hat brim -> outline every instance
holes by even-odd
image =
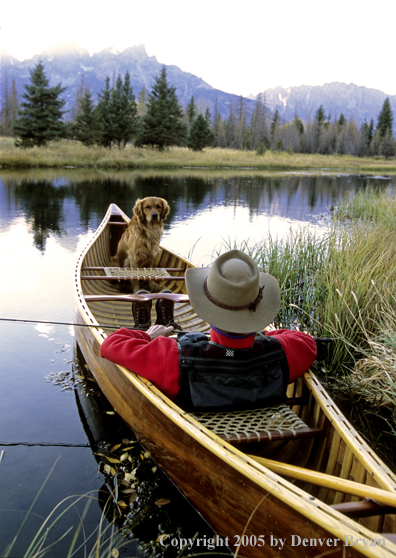
[[[206,296],[204,292],[204,282],[208,274],[210,268],[191,268],[187,270],[185,276],[187,292],[191,304],[198,316],[211,325],[224,331],[234,333],[250,333],[264,328],[272,322],[280,308],[280,290],[278,282],[272,275],[263,272],[259,272],[259,287],[264,286],[263,297],[255,311],[247,309],[241,310],[230,310],[219,307],[211,302]],[[252,293],[252,301],[256,295],[259,293]]]

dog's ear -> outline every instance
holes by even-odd
[[[133,209],[134,214],[135,214],[140,222],[143,222],[145,218],[145,216],[143,210],[143,201],[145,200],[137,199],[135,203],[135,205]]]
[[[166,200],[164,199],[162,199],[162,203],[161,220],[167,219],[165,218],[168,216],[170,209],[170,208]]]

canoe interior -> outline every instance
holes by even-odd
[[[238,451],[306,468],[313,472],[325,473],[341,479],[354,481],[370,487],[375,487],[396,493],[396,477],[369,447],[348,422],[310,371],[289,387],[288,397],[303,397],[308,403],[292,406],[293,410],[309,427],[326,429],[325,437],[308,439],[268,441],[255,444],[241,444],[236,447]],[[90,351],[96,353],[96,357],[88,363],[94,374],[99,361],[97,343],[114,329],[134,326],[130,302],[105,301],[89,303],[89,316],[84,318],[86,323],[93,322],[112,327],[101,332],[94,342],[88,339],[88,333],[80,331],[76,333],[78,341],[82,343],[84,357],[88,360]],[[82,255],[75,274],[104,275],[103,271],[80,271],[85,267],[109,267],[110,256],[115,253],[118,242],[125,227],[104,223],[95,239]],[[334,490],[293,480],[295,485],[308,493],[312,497],[330,506],[359,501],[359,498]],[[102,376],[99,384],[112,404],[116,400],[120,409],[125,409],[125,416],[117,410],[135,431],[141,427],[135,422],[140,413],[133,414],[116,393],[117,387],[110,382],[108,376],[113,373],[108,362],[101,370],[97,369],[97,375]],[[374,533],[396,533],[396,514],[386,513],[367,517],[358,517],[353,521]],[[209,326],[198,317],[188,303],[175,303],[175,319],[185,331],[209,331]],[[87,295],[117,295],[114,282],[89,280],[80,282],[77,278],[80,299]],[[177,276],[183,276],[186,268],[194,267],[192,263],[180,256],[163,248],[154,267],[180,268],[180,272],[171,272]],[[185,283],[181,281],[162,281],[159,288],[169,288],[175,293],[186,294]],[[141,441],[148,444],[153,452],[157,451],[159,461],[168,459],[142,431]],[[109,209],[108,221],[112,222],[126,222],[126,216],[120,212]],[[186,483],[187,496],[193,498],[195,489]],[[396,556],[396,546],[389,542],[392,551],[383,556]],[[152,324],[155,322],[155,304],[153,304]],[[183,484],[183,478],[181,472],[177,480]],[[345,556],[354,555],[353,548]],[[205,507],[199,510],[205,515]]]
[[[86,254],[82,262],[82,267],[106,267],[110,265],[110,256],[115,254],[118,243],[124,230],[122,226],[109,224],[104,228],[102,233]],[[130,302],[110,301],[104,302],[90,302],[90,309],[99,324],[114,326],[114,331],[120,327],[130,327],[134,325]],[[176,322],[180,324],[183,330],[196,331],[209,331],[208,324],[199,318],[188,303],[175,303],[174,315]],[[176,277],[184,276],[184,270],[194,265],[181,257],[162,248],[154,267],[163,268],[180,268],[181,272],[172,272],[169,274]],[[118,292],[116,288],[116,282],[100,281],[82,281],[81,287],[83,295],[113,295]],[[160,289],[170,289],[177,294],[186,294],[185,281],[167,281],[158,282]],[[83,271],[82,275],[97,276],[104,275],[103,271],[89,271]],[[113,215],[110,222],[126,222],[121,215]],[[152,313],[152,324],[156,321],[155,305],[153,302]],[[112,329],[106,329],[106,333],[110,333]]]

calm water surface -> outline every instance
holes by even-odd
[[[61,500],[69,497],[68,504],[77,499],[73,496],[91,493],[94,497],[84,521],[85,536],[94,531],[100,520],[101,510],[95,497],[104,480],[90,446],[86,426],[76,401],[77,390],[63,389],[68,385],[62,379],[70,377],[74,358],[74,335],[72,326],[51,324],[46,322],[71,322],[73,311],[72,274],[76,258],[100,223],[110,203],[114,202],[130,216],[135,199],[151,195],[163,196],[170,203],[171,211],[165,225],[163,244],[201,265],[209,265],[214,254],[224,243],[255,242],[269,235],[283,237],[294,227],[313,226],[320,232],[327,229],[331,207],[337,204],[342,197],[369,186],[395,186],[396,180],[344,175],[335,176],[283,175],[269,177],[237,173],[222,176],[208,173],[120,173],[70,171],[43,171],[0,174],[0,183],[1,319],[34,320],[35,324],[0,320],[1,345],[0,396],[0,556],[14,538],[34,500],[39,495],[10,555],[15,558],[23,555],[44,520]],[[48,535],[47,544],[56,540],[72,525],[74,530],[59,543],[53,555],[65,557],[86,502],[86,498],[65,513]],[[184,521],[175,515],[175,529],[192,529],[210,535],[197,517],[183,512]],[[133,548],[120,555],[145,555],[137,541]],[[145,524],[143,520],[141,534],[144,539]],[[84,556],[82,549],[75,556]],[[85,539],[80,535],[79,544]]]

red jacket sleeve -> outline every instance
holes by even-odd
[[[122,328],[107,337],[102,344],[100,350],[101,356],[134,372],[152,381],[155,386],[173,400],[179,391],[179,353],[176,340],[161,336],[152,340],[148,334],[142,331]]]
[[[317,354],[317,349],[315,340],[309,335],[303,332],[290,330],[280,329],[281,330],[265,331],[265,335],[275,337],[279,340],[285,352],[287,358],[289,369],[289,383],[293,382],[306,371],[311,366],[315,359]]]

